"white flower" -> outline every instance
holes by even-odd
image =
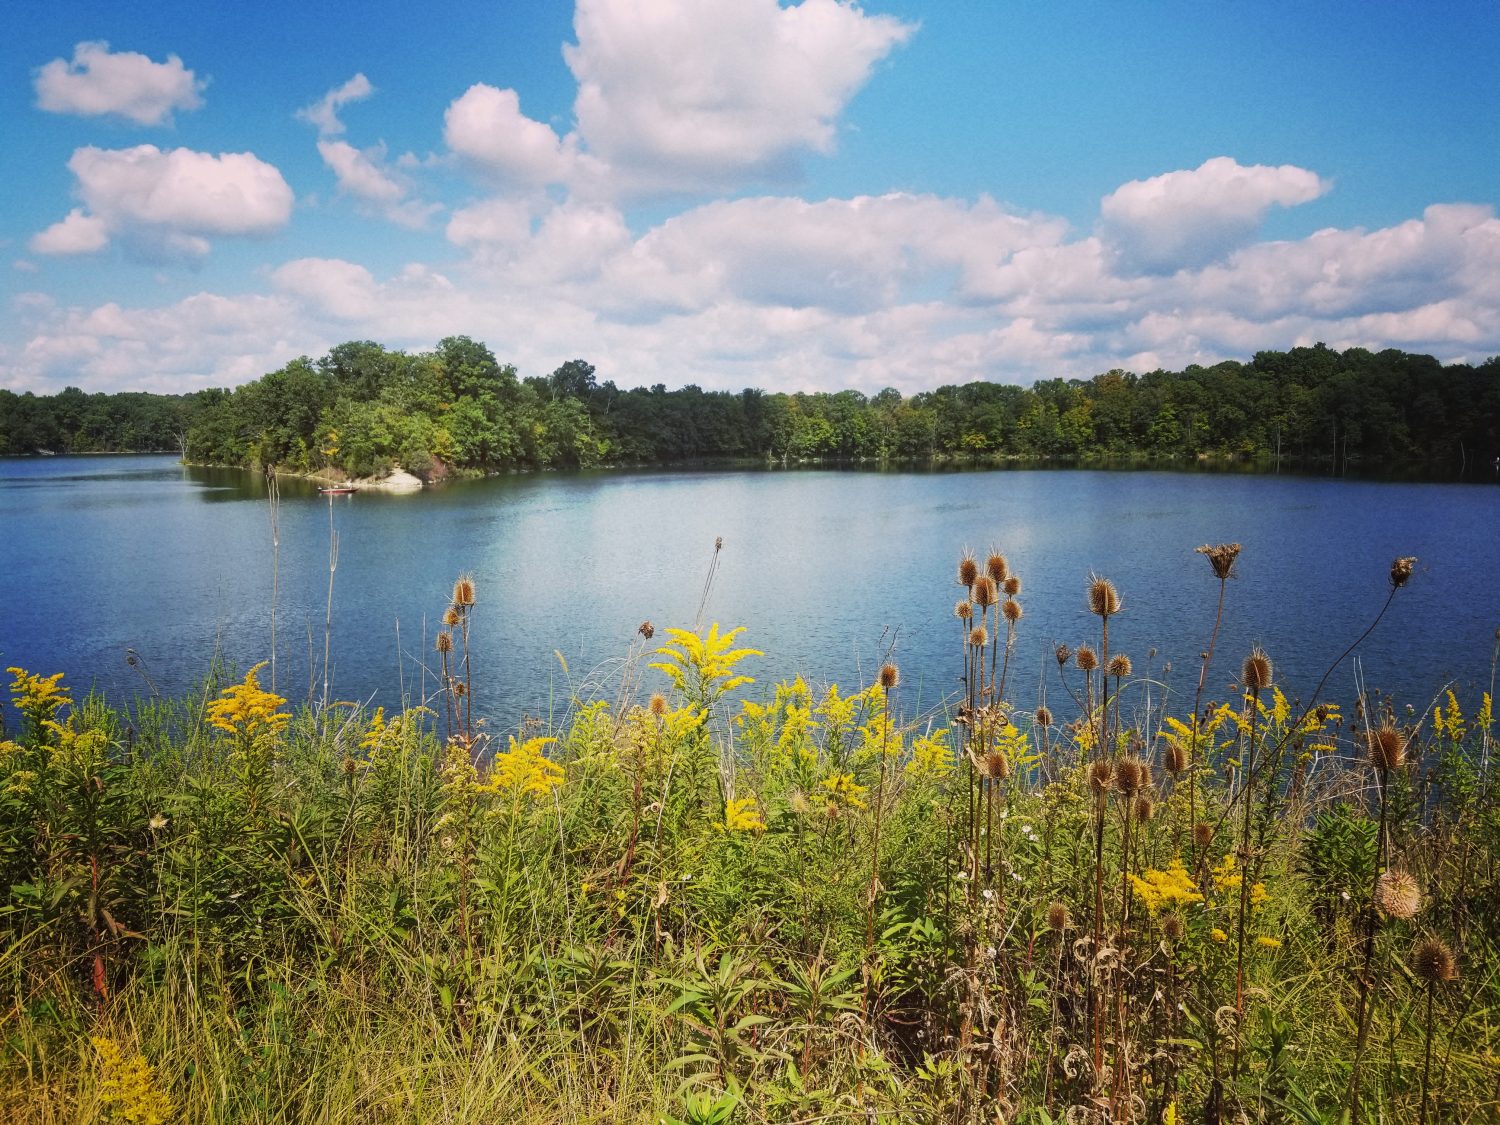
[[[152,816],[148,822],[149,829],[154,832],[164,829],[169,823],[168,818],[164,815],[159,813]]]

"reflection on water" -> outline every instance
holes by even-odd
[[[277,688],[300,700],[321,670],[331,531],[338,533],[330,662],[337,697],[394,704],[433,690],[431,642],[455,575],[472,571],[480,587],[471,635],[478,706],[501,726],[563,706],[571,694],[613,689],[639,623],[691,625],[717,536],[725,539],[707,617],[749,627],[745,640],[768,653],[751,674],[864,683],[892,647],[913,705],[932,705],[957,687],[954,565],[962,548],[1000,546],[1023,581],[1024,614],[1012,668],[1019,703],[1030,706],[1045,675],[1057,699],[1052,644],[1094,636],[1082,593],[1091,570],[1114,579],[1126,609],[1111,625],[1111,646],[1133,657],[1143,693],[1192,689],[1218,589],[1196,545],[1238,540],[1244,547],[1209,688],[1222,699],[1250,643],[1263,644],[1291,693],[1308,690],[1332,658],[1369,623],[1385,596],[1390,559],[1415,553],[1420,569],[1369,644],[1330,681],[1335,697],[1351,696],[1356,672],[1421,707],[1448,680],[1488,685],[1500,608],[1496,489],[1487,486],[1380,482],[1269,475],[1013,469],[987,472],[685,471],[510,475],[404,495],[320,496],[311,482],[281,479]],[[257,473],[180,466],[169,456],[0,460],[0,572],[6,576],[7,609],[0,621],[0,663],[67,672],[69,682],[127,696],[147,691],[143,671],[167,694],[190,690],[217,655],[240,669],[269,656],[273,553],[266,483]]]

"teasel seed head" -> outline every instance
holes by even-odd
[[[1429,938],[1418,943],[1413,950],[1411,958],[1412,970],[1418,978],[1430,984],[1448,983],[1458,977],[1458,967],[1454,952],[1445,942],[1437,938]]]
[[[1190,763],[1187,745],[1180,742],[1168,742],[1166,748],[1164,756],[1164,762],[1168,771],[1174,774],[1180,774],[1188,769]]]
[[[973,612],[973,606],[971,602],[964,598],[956,603],[954,611],[954,615],[962,621],[968,621],[972,618]]]
[[[452,600],[455,605],[464,608],[475,605],[476,590],[473,578],[469,575],[461,575],[454,584]]]
[[[1021,579],[1016,574],[1011,574],[1003,582],[1003,589],[1006,594],[1011,597],[1018,596],[1022,589]]]
[[[461,613],[457,606],[451,604],[442,617],[442,621],[445,626],[454,627],[461,623]]]
[[[900,677],[899,670],[895,664],[887,662],[881,666],[879,673],[879,684],[883,691],[888,693],[898,686]]]
[[[985,774],[993,780],[1003,780],[1008,777],[1011,771],[1009,762],[1003,753],[996,750],[991,750],[985,755],[982,763]]]
[[[1053,900],[1048,906],[1046,916],[1048,928],[1055,933],[1063,933],[1070,925],[1070,914],[1067,906],[1060,901]]]
[[[1133,755],[1128,755],[1119,759],[1115,767],[1115,780],[1119,789],[1126,795],[1133,795],[1149,784],[1149,768],[1142,759]]]
[[[988,632],[984,625],[980,625],[975,627],[970,631],[969,638],[970,645],[976,648],[981,648],[988,644]]]
[[[1092,762],[1089,768],[1089,784],[1092,791],[1096,794],[1102,794],[1108,791],[1112,787],[1114,779],[1111,764],[1103,759]]]
[[[1375,906],[1386,916],[1402,920],[1410,920],[1420,911],[1422,899],[1421,890],[1415,878],[1405,871],[1398,868],[1391,868],[1381,874],[1377,881],[1374,898]]]
[[[1169,940],[1174,942],[1181,939],[1185,931],[1185,924],[1183,918],[1178,913],[1169,913],[1162,918],[1162,930],[1165,937]]]
[[[451,683],[451,690],[455,696],[462,697],[468,694],[468,688],[464,681],[453,679]]]
[[[1234,571],[1235,563],[1241,548],[1239,543],[1232,544],[1204,545],[1197,548],[1195,552],[1206,555],[1216,577],[1223,581],[1235,576]]]
[[[1108,674],[1119,679],[1127,678],[1131,675],[1133,667],[1131,660],[1127,655],[1121,653],[1112,656],[1107,669]]]
[[[1367,748],[1370,762],[1377,770],[1394,771],[1402,769],[1406,762],[1406,751],[1408,740],[1399,729],[1387,723],[1369,733]]]
[[[1085,644],[1079,646],[1073,655],[1077,667],[1086,672],[1091,672],[1098,667],[1098,656],[1091,646]]]
[[[978,576],[971,588],[971,595],[973,602],[982,608],[987,608],[995,604],[998,600],[998,587],[994,581],[988,574]]]
[[[993,550],[986,559],[986,571],[988,575],[995,583],[1000,584],[1006,582],[1009,575],[1008,563],[1004,556]]]
[[[1072,655],[1070,647],[1065,643],[1058,643],[1055,649],[1055,657],[1057,662],[1060,667],[1065,666]]]
[[[644,621],[638,626],[637,633],[645,639],[650,641],[654,636],[655,628],[653,623],[649,619]]]
[[[1023,614],[1023,610],[1021,604],[1013,598],[1007,598],[1002,604],[1001,611],[1007,622],[1014,624],[1022,618]]]
[[[1039,705],[1035,710],[1033,718],[1036,725],[1043,727],[1050,727],[1054,721],[1052,713],[1045,705]]]
[[[452,651],[453,647],[453,639],[451,633],[444,631],[439,631],[436,637],[435,646],[436,651],[440,653],[448,653]]]
[[[1246,688],[1257,694],[1268,689],[1271,684],[1273,673],[1272,663],[1264,651],[1257,646],[1245,660],[1242,667],[1242,680]]]
[[[1142,823],[1148,822],[1153,818],[1155,810],[1155,803],[1149,795],[1144,794],[1136,798],[1135,809],[1135,817]]]
[[[650,698],[648,704],[648,708],[651,714],[658,717],[664,716],[668,709],[667,701],[661,693],[654,693]]]
[[[966,587],[971,587],[977,578],[979,573],[977,560],[971,552],[966,551],[961,558],[958,566],[957,579],[959,585]]]
[[[1215,833],[1213,825],[1208,822],[1198,822],[1194,827],[1193,835],[1195,844],[1199,849],[1206,849],[1212,842]]]
[[[1093,576],[1088,587],[1088,600],[1090,612],[1105,619],[1121,611],[1121,602],[1118,592],[1111,581],[1103,577]]]
[[[1411,578],[1417,561],[1417,557],[1399,557],[1393,561],[1390,572],[1390,580],[1393,588],[1398,589],[1404,586]]]

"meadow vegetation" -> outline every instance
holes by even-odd
[[[556,728],[492,729],[468,655],[484,583],[459,579],[431,660],[443,689],[397,713],[338,704],[292,710],[262,666],[212,675],[198,698],[122,705],[72,695],[58,676],[10,669],[16,723],[0,736],[0,1003],[0,1120],[36,1122],[1072,1122],[1493,1121],[1500,1110],[1500,798],[1489,693],[1429,700],[1286,698],[1271,654],[1215,652],[1219,620],[1231,613],[1238,546],[1207,546],[1200,598],[1205,650],[1195,694],[1164,692],[1144,657],[1111,646],[1111,620],[1131,610],[1128,584],[1079,578],[1093,626],[1051,654],[1043,684],[1017,673],[1026,644],[1022,583],[999,553],[959,559],[950,634],[963,694],[921,714],[904,701],[897,652],[869,685],[769,684],[741,629],[641,627],[608,690],[577,701]],[[1386,607],[1412,578],[1414,559],[1395,560]]]

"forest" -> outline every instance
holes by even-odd
[[[1415,465],[1452,472],[1491,462],[1500,452],[1500,356],[1477,365],[1442,364],[1428,355],[1315,346],[1257,353],[1251,360],[1139,374],[1114,369],[1086,380],[1053,378],[1025,387],[985,381],[943,386],[907,397],[891,387],[870,397],[856,390],[807,393],[706,391],[693,384],[671,391],[661,384],[622,389],[584,360],[569,360],[547,376],[522,377],[481,342],[456,335],[429,351],[408,353],[368,341],[346,341],[316,360],[303,356],[243,386],[178,395],[88,394],[72,386],[51,397],[0,390],[0,454],[174,450],[191,462],[269,467],[314,474],[375,475],[400,466],[425,477],[525,468],[580,467],[736,458],[788,461],[945,461],[1266,458],[1339,469],[1350,464]]]

